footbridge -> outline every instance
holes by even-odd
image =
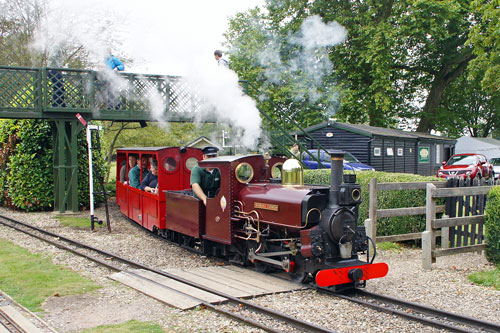
[[[135,122],[143,123],[149,121],[191,122],[201,109],[202,101],[181,77],[117,72],[104,73],[88,70],[61,68],[36,68],[0,66],[0,118],[23,119],[45,119],[53,122],[55,143],[54,149],[55,205],[54,209],[63,212],[67,210],[78,211],[78,186],[77,137],[83,127],[76,117],[79,112],[86,120],[101,120]],[[275,120],[263,110],[259,109],[267,130],[271,133],[271,143],[285,154],[290,154],[288,147],[296,141],[289,133],[293,131],[303,132],[316,147],[322,148],[320,144],[306,133],[286,112],[282,112],[280,121]],[[259,96],[260,92],[251,84],[245,81],[239,81],[245,92],[251,96]],[[299,142],[300,151],[306,150],[305,146]],[[280,109],[274,105],[274,110]]]

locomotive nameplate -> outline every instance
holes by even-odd
[[[254,204],[254,208],[259,209],[269,210],[272,211],[279,211],[279,205],[266,203],[255,202]]]

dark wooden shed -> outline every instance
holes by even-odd
[[[425,175],[435,175],[442,161],[446,160],[453,154],[456,140],[449,138],[423,133],[376,127],[365,125],[357,125],[337,122],[331,120],[305,129],[307,133],[327,149],[340,149],[350,152],[363,163],[370,165],[378,171],[409,173]],[[309,149],[317,148],[317,144],[297,132],[297,138],[305,143]]]

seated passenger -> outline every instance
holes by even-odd
[[[129,185],[135,188],[139,188],[140,186],[140,169],[138,165],[137,164],[138,156],[135,154],[130,154],[128,160],[130,169],[128,175],[129,181]]]
[[[123,162],[122,160],[120,171],[120,182],[122,183],[126,183],[127,179],[127,164],[125,160]]]
[[[148,163],[148,159],[146,155],[145,157],[144,154],[141,158],[141,162],[142,178],[144,179],[148,173],[148,169],[147,167]]]
[[[150,171],[143,180],[140,187],[144,191],[156,194],[158,189],[158,170],[156,161],[151,161],[151,164]]]
[[[215,197],[220,186],[220,173],[218,169],[210,168],[205,169],[200,167],[197,165],[191,170],[191,174],[190,183],[194,194],[196,198],[201,199],[206,207],[207,196],[209,198]],[[218,148],[214,147],[206,147],[202,149],[203,155],[203,160],[208,159],[213,157],[217,157]]]

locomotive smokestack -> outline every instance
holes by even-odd
[[[340,186],[342,182],[343,176],[343,168],[344,152],[340,150],[335,150],[330,152],[331,158],[331,177],[329,199],[329,203],[330,207],[338,205],[339,191]]]

